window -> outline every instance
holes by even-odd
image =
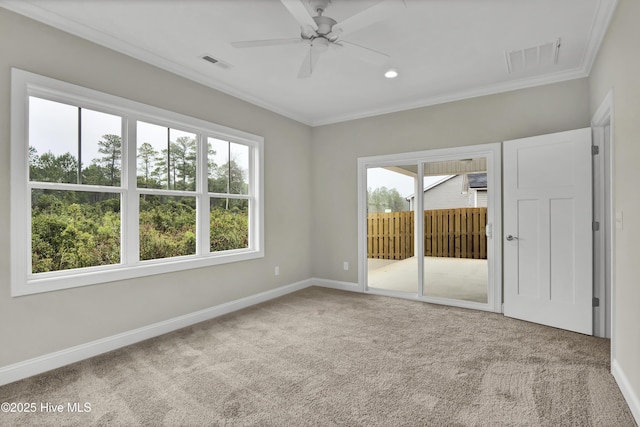
[[[262,159],[263,139],[258,136],[19,70],[12,69],[11,172],[12,292],[15,296],[256,258],[264,256]]]

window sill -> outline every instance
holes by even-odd
[[[17,278],[12,279],[12,297],[34,294],[110,282],[194,269],[260,258],[264,257],[264,251],[260,250],[242,249],[217,253],[216,255],[200,256],[196,255],[183,257],[143,261],[131,266],[117,265],[38,274],[25,279]]]

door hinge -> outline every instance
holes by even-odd
[[[595,145],[592,145],[591,148],[592,155],[598,155],[600,150],[599,151],[599,146]]]
[[[599,231],[600,229],[600,225],[598,221],[593,221],[592,224],[592,230],[595,231]]]
[[[592,307],[599,307],[599,298],[595,297],[593,297],[592,302]]]

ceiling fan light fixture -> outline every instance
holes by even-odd
[[[329,44],[329,41],[323,37],[317,37],[319,38],[314,38],[311,42],[311,48],[314,52],[319,53],[325,52],[328,48]]]
[[[384,74],[385,78],[389,79],[393,79],[397,77],[398,75],[398,71],[394,69],[388,69]]]

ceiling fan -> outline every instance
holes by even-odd
[[[309,77],[314,70],[320,55],[330,48],[345,48],[361,59],[378,64],[383,64],[390,58],[388,54],[342,39],[341,37],[388,18],[391,14],[406,7],[403,0],[385,0],[359,13],[339,22],[324,14],[331,0],[280,0],[301,26],[301,32],[300,37],[293,38],[258,40],[231,42],[232,46],[239,48],[257,47],[304,43],[308,43],[309,49],[299,69],[298,78]],[[303,1],[308,2],[317,15],[311,17]]]

